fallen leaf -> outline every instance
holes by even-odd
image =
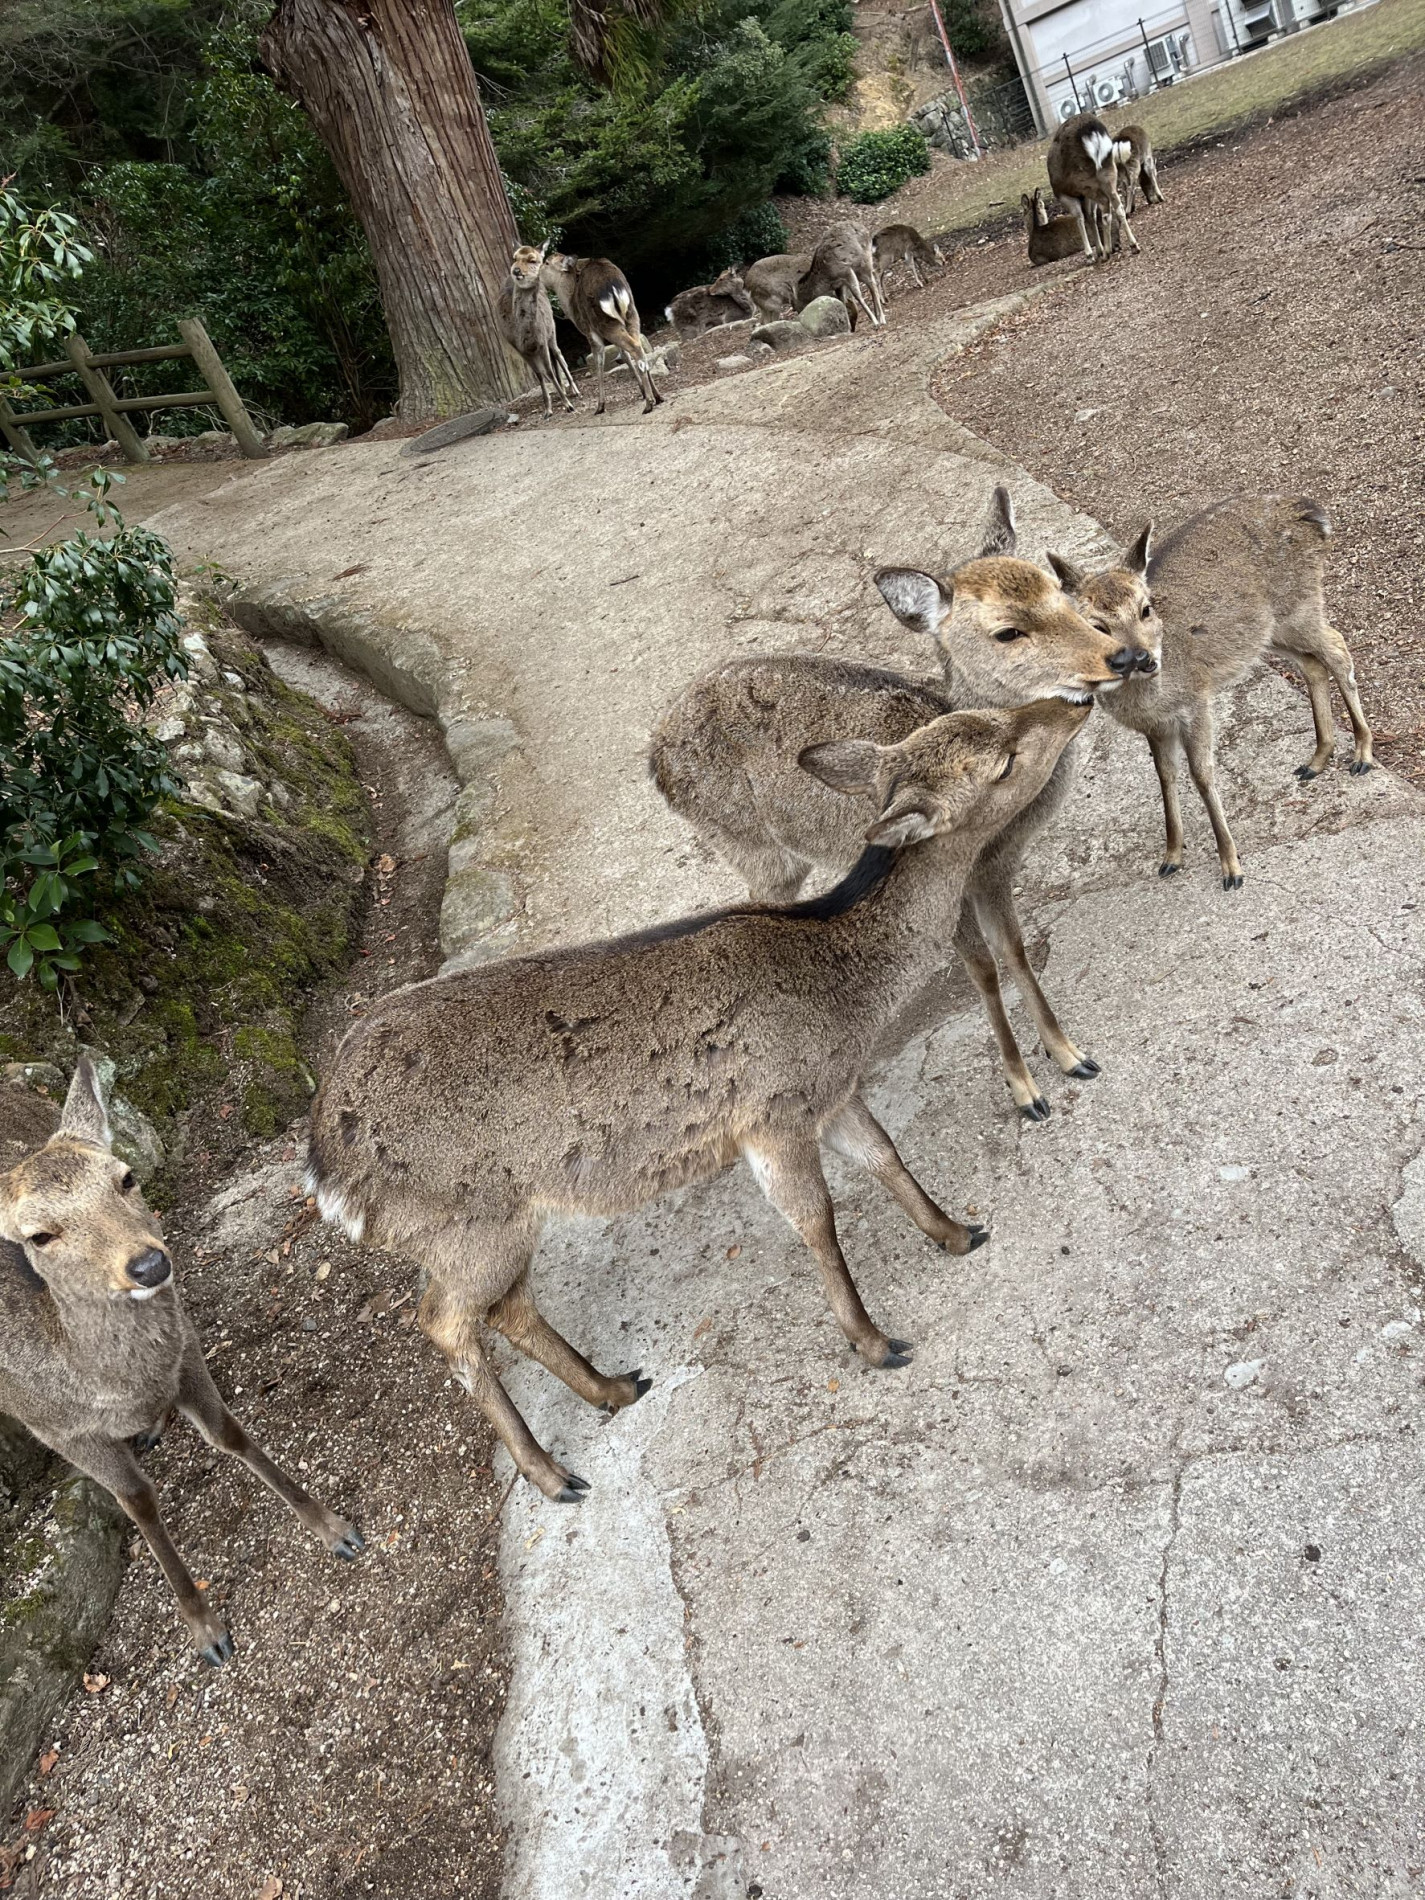
[[[740,1244],[734,1244],[727,1249],[726,1254],[726,1259],[733,1260],[740,1256],[742,1250]]]
[[[693,1338],[697,1339],[705,1335],[710,1329],[713,1322],[712,1316],[708,1315],[703,1318],[694,1330]]]
[[[31,1810],[26,1814],[24,1824],[25,1831],[32,1834],[37,1834],[43,1830],[58,1810],[51,1807]]]
[[[59,1753],[57,1749],[51,1748],[43,1753],[39,1758],[38,1769],[39,1774],[42,1778],[48,1776],[53,1770],[59,1759]]]
[[[83,1677],[83,1686],[86,1692],[96,1695],[102,1693],[110,1686],[111,1678],[108,1674],[86,1672]]]
[[[323,1260],[318,1265],[315,1276],[317,1281],[325,1281],[328,1277],[331,1271],[331,1264],[329,1260]]]
[[[397,861],[388,853],[382,853],[377,861],[378,871],[383,875],[391,875],[397,868]]]
[[[257,1893],[256,1900],[279,1900],[284,1891],[283,1882],[276,1875],[269,1876]]]
[[[222,1104],[218,1110],[219,1119],[224,1122],[230,1118],[233,1112],[233,1108],[231,1104]]]
[[[839,1379],[833,1378],[827,1381],[827,1390],[832,1393],[837,1393],[840,1389],[840,1383]]]
[[[179,1693],[179,1689],[177,1684],[172,1684],[168,1691],[165,1700],[166,1707],[172,1709],[177,1701]]]
[[[527,1539],[524,1546],[527,1551],[532,1549],[545,1535],[545,1526],[540,1526],[529,1539]]]

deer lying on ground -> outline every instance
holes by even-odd
[[[1068,207],[1079,225],[1082,252],[1091,263],[1107,260],[1120,239],[1135,253],[1139,248],[1119,199],[1113,137],[1096,113],[1077,113],[1063,122],[1055,132],[1046,157],[1050,189]]]
[[[560,393],[566,410],[572,410],[579,392],[557,341],[554,316],[541,278],[547,247],[520,246],[513,254],[509,276],[501,287],[496,311],[504,337],[535,373],[543,399],[546,419],[552,414],[551,392]]]
[[[1033,268],[1078,254],[1082,247],[1080,219],[1073,214],[1055,211],[1052,215],[1045,203],[1043,187],[1036,187],[1034,193],[1022,195],[1021,202],[1025,215],[1029,263]]]
[[[799,772],[796,757],[807,739],[837,736],[893,743],[955,705],[1009,705],[1049,695],[1086,703],[1094,693],[1110,692],[1147,657],[1139,634],[1127,641],[1096,631],[1041,568],[1014,556],[1016,533],[1008,493],[995,489],[991,522],[978,555],[941,580],[910,569],[883,569],[875,578],[886,602],[905,625],[935,638],[946,670],[946,693],[882,669],[806,654],[732,660],[695,681],[661,718],[650,744],[650,771],[665,800],[746,880],[755,899],[790,902],[814,870],[840,872],[854,860],[861,841],[855,814]],[[953,941],[988,1015],[1013,1099],[1026,1120],[1045,1120],[1050,1107],[1030,1076],[1005,1011],[992,944],[1032,1009],[1044,1048],[1064,1072],[1088,1080],[1099,1066],[1066,1037],[1028,962],[1011,889],[1028,845],[1061,806],[1072,779],[1073,749],[1068,749],[1044,788],[984,850],[970,874]]]
[[[796,284],[810,268],[812,259],[811,253],[775,254],[759,260],[747,268],[743,275],[744,287],[753,300],[759,317],[765,322],[778,319],[793,308],[793,298]]]
[[[257,1446],[222,1401],[207,1369],[201,1344],[183,1308],[157,1218],[147,1208],[131,1172],[112,1154],[106,1108],[91,1063],[84,1057],[75,1072],[57,1132],[37,1151],[0,1176],[0,1405],[44,1443],[111,1492],[146,1540],[175,1594],[200,1656],[215,1667],[232,1655],[231,1637],[194,1582],[162,1521],[154,1488],[135,1455],[133,1441],[150,1446],[175,1406],[215,1446],[245,1463],[339,1559],[353,1559],[364,1545],[360,1532],[315,1501]]]
[[[818,1148],[824,1142],[877,1177],[927,1237],[955,1255],[969,1253],[986,1235],[944,1214],[912,1177],[858,1092],[878,1040],[939,964],[970,867],[991,838],[1039,793],[1088,708],[1051,699],[1016,709],[948,714],[891,748],[854,741],[811,747],[802,765],[837,791],[872,797],[877,813],[854,872],[827,897],[791,907],[734,906],[620,938],[486,964],[388,994],[345,1037],[313,1108],[309,1187],[323,1213],[355,1236],[419,1259],[430,1276],[419,1319],[477,1401],[522,1473],[554,1501],[577,1502],[588,1486],[539,1446],[488,1364],[479,1334],[487,1323],[591,1403],[613,1412],[635,1403],[650,1383],[638,1373],[604,1376],[547,1324],[536,1305],[527,1274],[542,1225],[551,1215],[623,1215],[676,1186],[713,1178],[744,1156],[763,1192],[814,1253],[833,1312],[854,1349],[874,1368],[905,1366],[910,1349],[870,1320],[842,1256]]]
[[[876,233],[872,241],[873,260],[883,292],[887,273],[896,266],[905,265],[917,288],[924,289],[923,269],[928,276],[931,269],[944,263],[944,257],[939,245],[923,237],[912,225],[902,223],[886,226]]]
[[[858,308],[874,326],[884,325],[886,319],[872,251],[870,234],[865,226],[851,219],[830,226],[816,246],[810,266],[793,287],[793,304],[798,313],[820,296],[837,296],[846,308],[854,331]]]
[[[737,270],[729,267],[708,285],[695,286],[676,295],[664,313],[682,338],[691,339],[709,329],[755,317],[758,311]]]
[[[1191,518],[1166,538],[1149,560],[1151,527],[1145,528],[1121,564],[1092,575],[1057,554],[1048,556],[1066,589],[1109,638],[1125,640],[1154,617],[1161,624],[1161,668],[1147,676],[1134,673],[1105,704],[1114,719],[1147,737],[1161,785],[1167,848],[1159,872],[1167,877],[1183,869],[1183,837],[1177,785],[1179,756],[1184,754],[1216,839],[1224,890],[1241,888],[1242,868],[1215,783],[1214,697],[1246,676],[1268,648],[1296,666],[1306,678],[1317,741],[1311,760],[1296,769],[1298,778],[1312,779],[1327,766],[1335,742],[1329,683],[1334,680],[1347,707],[1355,739],[1352,774],[1372,770],[1372,736],[1357,692],[1351,655],[1343,638],[1326,620],[1322,580],[1329,518],[1320,504],[1305,498],[1266,497],[1225,500]]]
[[[1150,204],[1163,203],[1163,196],[1157,179],[1156,164],[1147,132],[1143,127],[1134,125],[1121,128],[1114,136],[1113,151],[1125,213],[1130,219],[1135,212],[1137,194],[1141,183],[1145,201]]]
[[[597,400],[595,414],[604,414],[604,354],[611,347],[628,365],[644,398],[644,414],[664,400],[657,389],[648,362],[638,313],[628,282],[620,269],[606,259],[580,258],[558,253],[546,258],[542,278],[558,297],[563,311],[589,342],[596,373]]]

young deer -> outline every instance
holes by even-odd
[[[638,312],[628,282],[620,269],[606,259],[577,258],[558,252],[545,260],[542,279],[557,294],[563,311],[590,343],[596,374],[597,398],[595,414],[604,414],[604,352],[612,347],[630,368],[644,398],[644,414],[662,401],[647,361]]]
[[[743,285],[755,304],[757,313],[764,322],[778,319],[793,308],[794,287],[810,268],[812,259],[811,253],[775,254],[759,260],[743,272]]]
[[[923,237],[912,225],[901,223],[886,226],[876,233],[872,241],[873,262],[884,294],[885,278],[891,269],[899,265],[906,266],[917,288],[924,289],[923,269],[928,276],[931,269],[944,263],[944,257],[939,245]]]
[[[230,1636],[197,1587],[162,1522],[155,1491],[132,1449],[152,1445],[175,1406],[215,1446],[244,1462],[338,1558],[351,1560],[364,1545],[360,1532],[311,1498],[254,1443],[220,1398],[207,1369],[200,1341],[182,1306],[157,1218],[147,1209],[131,1172],[112,1154],[106,1108],[92,1067],[85,1057],[76,1069],[57,1132],[40,1149],[0,1176],[0,1408],[20,1420],[38,1439],[111,1491],[143,1534],[178,1600],[179,1608],[202,1659],[217,1667],[233,1653]]]
[[[709,329],[756,317],[757,310],[738,271],[730,266],[709,284],[692,287],[676,295],[664,313],[682,339],[694,338]]]
[[[1137,194],[1141,183],[1145,203],[1158,204],[1164,201],[1157,177],[1155,160],[1147,132],[1143,127],[1134,125],[1121,128],[1114,136],[1113,152],[1125,214],[1131,218],[1135,210]]]
[[[579,392],[558,344],[553,313],[541,278],[547,245],[538,248],[522,244],[513,254],[510,272],[498,295],[497,314],[503,336],[535,373],[543,398],[546,419],[552,414],[551,391],[560,393],[566,410],[572,410]]]
[[[1055,132],[1046,155],[1050,190],[1070,208],[1079,228],[1082,252],[1091,263],[1108,259],[1120,237],[1135,253],[1139,247],[1119,201],[1113,137],[1096,113],[1077,113],[1063,122]]]
[[[1105,705],[1114,719],[1147,737],[1159,779],[1165,816],[1166,850],[1159,875],[1167,877],[1183,869],[1183,837],[1177,785],[1179,756],[1183,753],[1215,834],[1224,890],[1242,887],[1241,865],[1215,783],[1214,697],[1244,677],[1268,648],[1288,660],[1305,675],[1317,740],[1311,760],[1296,769],[1300,779],[1315,778],[1331,758],[1335,735],[1329,688],[1334,679],[1347,708],[1356,741],[1350,772],[1362,775],[1372,769],[1372,736],[1357,693],[1351,656],[1344,639],[1327,621],[1323,593],[1324,545],[1331,529],[1324,507],[1306,498],[1237,498],[1215,504],[1181,525],[1149,558],[1152,525],[1145,527],[1120,565],[1091,575],[1057,554],[1048,556],[1065,587],[1109,638],[1128,639],[1139,628],[1159,627],[1161,668],[1134,674]]]
[[[1029,263],[1033,268],[1078,254],[1083,246],[1080,219],[1073,214],[1058,212],[1051,214],[1045,203],[1043,187],[1036,187],[1034,193],[1022,195],[1021,202],[1025,215]]]
[[[869,1319],[843,1258],[818,1151],[823,1141],[877,1177],[926,1235],[952,1254],[967,1254],[986,1236],[943,1213],[912,1177],[858,1092],[878,1041],[939,964],[969,870],[988,840],[1040,791],[1088,708],[1051,700],[1018,709],[948,714],[893,748],[855,742],[810,748],[803,765],[837,790],[872,795],[879,813],[854,873],[826,898],[787,908],[738,905],[625,937],[482,965],[387,995],[345,1037],[313,1108],[309,1185],[323,1213],[353,1235],[419,1259],[430,1275],[419,1319],[484,1411],[521,1472],[554,1501],[576,1502],[588,1487],[538,1445],[487,1362],[479,1334],[487,1323],[591,1403],[613,1412],[634,1403],[651,1383],[638,1373],[604,1376],[547,1324],[536,1305],[527,1274],[541,1228],[551,1215],[623,1215],[673,1187],[713,1178],[744,1156],[765,1195],[814,1252],[833,1314],[869,1366],[903,1367],[910,1351]]]
[[[810,266],[793,288],[793,304],[798,313],[819,296],[837,296],[846,307],[854,330],[858,308],[874,326],[884,326],[886,319],[873,255],[870,235],[865,225],[846,219],[828,228],[813,253]]]
[[[856,815],[797,770],[797,754],[808,738],[852,737],[886,743],[900,740],[953,705],[1010,705],[1052,695],[1085,703],[1093,693],[1112,691],[1145,658],[1136,640],[1128,644],[1095,630],[1040,568],[1013,555],[1017,537],[1008,493],[999,486],[981,552],[942,580],[910,569],[883,569],[875,578],[886,602],[906,626],[935,638],[946,671],[946,695],[882,669],[807,654],[731,660],[694,682],[660,719],[650,745],[650,771],[665,800],[746,880],[755,899],[790,902],[814,870],[843,871],[860,849]],[[1064,1072],[1087,1080],[1099,1067],[1066,1037],[1029,964],[1013,899],[1013,884],[1028,845],[1061,806],[1072,779],[1073,749],[1068,749],[1044,788],[984,850],[972,870],[952,940],[986,1008],[1014,1102],[1027,1120],[1045,1120],[1050,1107],[1030,1075],[1004,1009],[993,945],[1031,1007],[1045,1049]]]

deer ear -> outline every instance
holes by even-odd
[[[834,790],[847,793],[873,793],[882,749],[871,741],[850,740],[829,742],[805,748],[800,754],[798,762],[803,769]]]
[[[86,1055],[80,1058],[65,1101],[58,1133],[97,1143],[107,1149],[111,1144],[111,1131],[107,1109],[98,1078],[90,1058]]]
[[[996,486],[993,492],[990,515],[979,552],[980,558],[998,555],[1013,555],[1017,544],[1017,530],[1012,501],[1006,487],[1002,484]]]
[[[934,814],[923,791],[917,788],[910,788],[898,795],[865,834],[868,843],[894,849],[935,836],[937,830]]]
[[[1046,555],[1048,561],[1065,592],[1074,593],[1080,588],[1086,577],[1085,571],[1066,558],[1050,550]]]
[[[875,583],[890,609],[903,624],[918,632],[933,636],[950,610],[953,597],[951,590],[931,575],[912,569],[886,568],[875,573]]]
[[[1146,523],[1124,557],[1123,564],[1127,570],[1140,576],[1145,573],[1151,557],[1153,526],[1151,521]]]

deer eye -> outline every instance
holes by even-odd
[[[121,1194],[129,1194],[136,1186],[136,1180],[132,1171],[126,1171],[118,1184]]]
[[[42,1248],[52,1243],[57,1237],[55,1233],[46,1231],[38,1231],[28,1236],[28,1244]]]
[[[997,775],[997,783],[1008,779],[1011,774],[1017,755],[1010,753],[1002,769]]]
[[[1153,610],[1151,600],[1143,604],[1140,611],[1140,619],[1146,621],[1151,617]]]
[[[1028,636],[1025,630],[1015,627],[1003,627],[996,630],[993,636],[997,642],[1008,643]]]

